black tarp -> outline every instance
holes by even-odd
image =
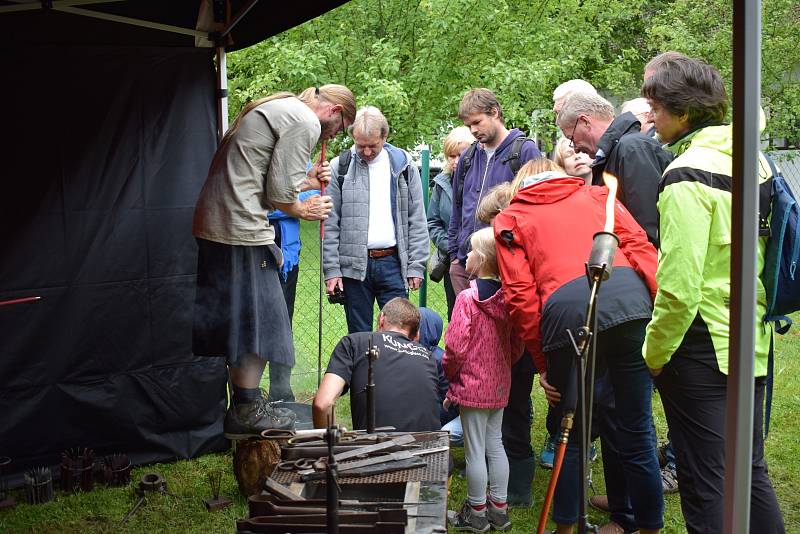
[[[196,268],[196,246],[191,234],[193,208],[215,147],[214,73],[210,49],[118,47],[30,47],[7,50],[3,70],[8,74],[0,92],[4,115],[0,199],[0,300],[40,294],[38,302],[0,307],[0,455],[12,456],[14,470],[56,462],[60,451],[70,447],[91,447],[98,453],[127,452],[139,463],[178,457],[186,458],[227,446],[220,430],[225,408],[226,374],[223,360],[197,358],[191,354],[191,324]]]
[[[26,45],[57,44],[77,45],[82,44],[104,45],[110,44],[177,46],[194,47],[194,37],[145,27],[114,22],[42,8],[39,1],[0,0],[0,6],[18,6],[22,3],[35,3],[35,10],[0,14],[6,40],[13,43]],[[344,4],[346,0],[307,0],[300,5],[289,2],[277,2],[273,0],[229,0],[222,11],[228,12],[231,20],[246,9],[247,11],[230,33],[230,40],[226,41],[227,50],[232,51],[247,47]],[[79,9],[132,18],[143,21],[174,26],[190,30],[195,29],[202,0],[117,0],[106,3],[74,6]]]

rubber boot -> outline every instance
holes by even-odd
[[[535,475],[536,461],[534,457],[520,459],[515,459],[509,458],[509,478],[507,496],[507,500],[509,508],[526,508],[530,507],[532,500],[532,485]]]
[[[269,391],[268,398],[269,402],[275,402],[279,401],[288,402],[295,402],[295,397],[291,388],[290,382],[292,367],[284,364],[269,362]]]

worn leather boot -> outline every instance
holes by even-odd
[[[237,440],[260,437],[262,431],[268,429],[293,429],[296,417],[293,411],[286,409],[275,409],[262,397],[249,404],[232,405],[226,414],[223,428],[225,437],[231,440]]]

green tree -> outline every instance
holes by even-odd
[[[487,86],[499,95],[509,125],[546,135],[556,134],[550,109],[552,90],[564,80],[584,77],[615,102],[638,96],[644,64],[661,50],[674,49],[716,64],[730,80],[731,52],[731,14],[729,1],[711,0],[699,4],[685,0],[564,0],[553,3],[542,0],[527,2],[456,0],[354,0],[333,11],[247,49],[231,54],[230,64],[232,117],[246,101],[276,90],[300,90],[311,85],[333,82],[346,84],[356,93],[359,105],[372,104],[383,110],[392,128],[390,139],[397,145],[410,148],[423,141],[438,151],[446,130],[458,123],[457,108],[462,94],[471,87]],[[785,138],[796,131],[800,107],[800,92],[795,74],[800,64],[796,43],[800,41],[800,10],[793,0],[766,0],[764,7],[763,88],[765,105],[772,114],[768,133]]]

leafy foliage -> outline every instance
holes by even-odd
[[[469,88],[483,86],[493,89],[502,101],[507,124],[548,137],[554,133],[551,96],[556,85],[571,78],[585,78],[616,104],[638,95],[644,63],[661,51],[673,49],[714,63],[730,83],[732,12],[728,0],[708,0],[700,4],[689,0],[546,0],[477,2],[473,0],[354,0],[337,9],[250,48],[231,54],[229,65],[232,117],[246,101],[277,90],[299,91],[308,86],[331,82],[344,83],[356,93],[359,105],[372,104],[383,110],[392,128],[392,142],[408,147],[424,141],[439,151],[444,133],[458,122],[457,111],[461,95]],[[800,10],[794,0],[764,0],[762,100],[771,115],[768,134],[778,137],[795,137],[800,114],[800,56],[796,43],[800,42]]]

